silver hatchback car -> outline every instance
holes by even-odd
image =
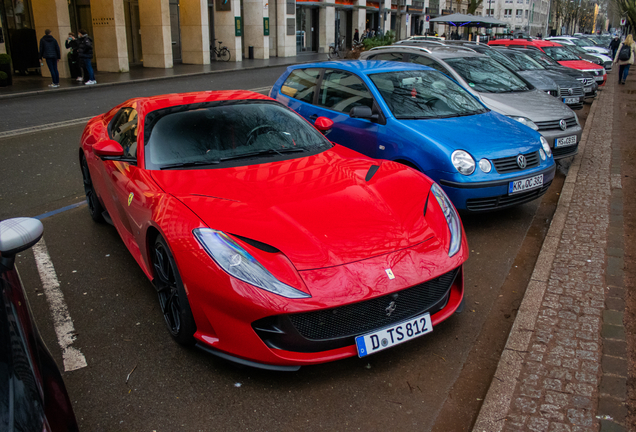
[[[534,88],[516,74],[493,59],[485,55],[449,47],[421,49],[416,47],[395,46],[395,48],[383,47],[362,53],[360,59],[371,60],[387,60],[413,62],[431,67],[451,77],[488,107],[494,111],[512,118],[541,133],[546,139],[552,148],[553,155],[555,160],[576,155],[583,130],[575,113],[560,101],[551,96]]]

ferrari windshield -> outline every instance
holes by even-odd
[[[461,87],[441,73],[436,71],[402,71],[374,74],[369,76],[391,111],[397,119],[424,119],[457,117],[478,114],[488,111],[476,99]]]
[[[580,60],[578,56],[574,55],[564,48],[560,46],[547,46],[542,48],[550,57],[557,61],[565,61]]]
[[[146,132],[145,163],[147,169],[161,169],[212,166],[233,161],[234,165],[246,165],[255,163],[254,159],[259,159],[258,163],[270,162],[272,158],[290,158],[318,152],[331,148],[331,144],[324,136],[291,110],[274,103],[251,102],[245,103],[215,104],[215,106],[201,106],[197,105],[172,107],[158,112],[151,112],[146,118]]]
[[[446,59],[446,63],[453,67],[458,74],[463,78],[470,87],[479,92],[494,93],[521,92],[532,90],[527,84],[513,72],[491,58],[486,56],[468,57],[450,58]]]

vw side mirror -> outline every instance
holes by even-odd
[[[370,121],[374,121],[378,120],[379,116],[377,114],[373,114],[371,109],[367,106],[356,106],[351,109],[349,116],[352,118],[358,118],[365,119]]]

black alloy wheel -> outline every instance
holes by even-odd
[[[81,166],[84,188],[89,211],[92,218],[95,222],[104,222],[103,214],[104,210],[97,196],[93,187],[86,159],[84,155],[82,155],[81,162]]]
[[[152,257],[152,261],[155,278],[153,282],[158,295],[160,306],[167,326],[170,333],[177,342],[183,345],[193,345],[195,341],[193,336],[196,330],[196,326],[192,314],[186,294],[173,257],[165,240],[159,235],[155,241]]]

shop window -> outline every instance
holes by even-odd
[[[338,70],[326,70],[322,81],[319,98],[319,105],[329,109],[341,112],[348,114],[353,107],[358,106],[367,106],[372,109],[373,107],[373,97],[361,79],[350,73]]]
[[[313,103],[316,86],[320,73],[320,69],[306,69],[304,70],[296,70],[291,73],[281,88],[281,93],[290,97],[310,103]]]

